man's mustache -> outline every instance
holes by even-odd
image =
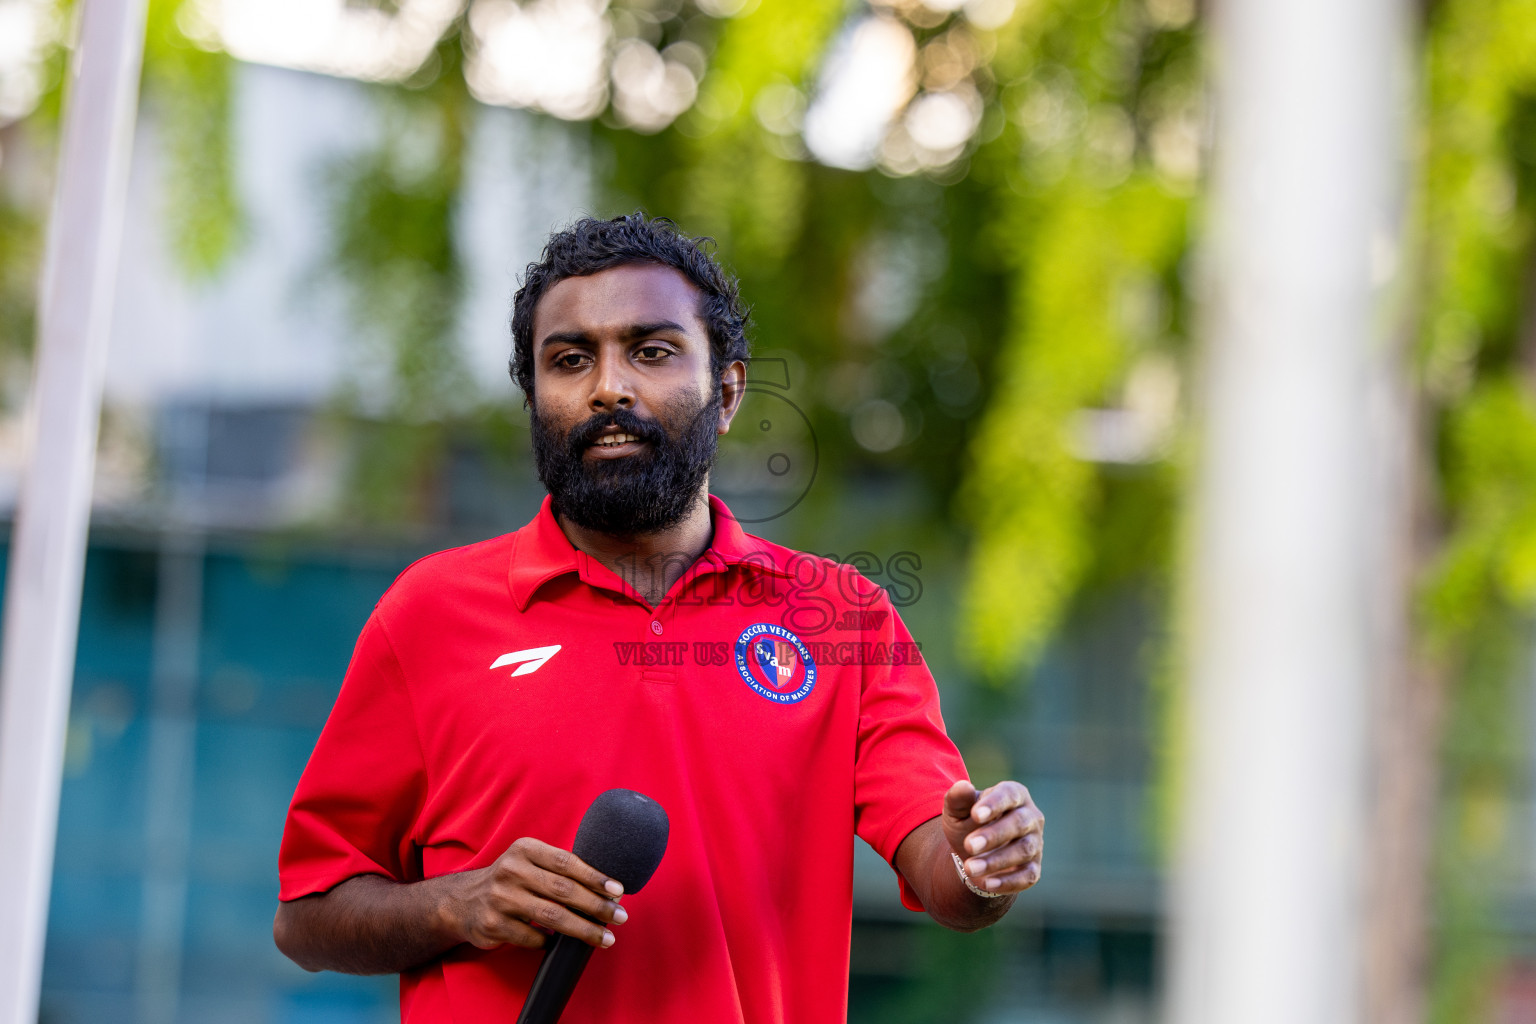
[[[671,439],[664,427],[655,420],[641,417],[629,409],[620,408],[610,412],[598,413],[570,430],[567,436],[568,451],[574,456],[578,456],[594,443],[608,427],[617,426],[620,430],[633,435],[645,442],[664,444]]]

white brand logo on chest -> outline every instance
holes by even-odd
[[[491,664],[490,669],[496,669],[514,665],[520,666],[510,674],[512,678],[533,673],[543,666],[557,653],[561,650],[562,645],[557,644],[508,653],[499,657]]]

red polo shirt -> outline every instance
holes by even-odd
[[[610,949],[597,950],[562,1019],[566,1024],[840,1022],[846,1019],[854,832],[890,861],[909,831],[939,813],[945,789],[967,772],[942,723],[934,681],[884,591],[850,568],[748,536],[713,497],[714,542],[655,609],[601,563],[574,549],[553,518],[548,499],[534,520],[516,533],[427,557],[406,570],[380,601],[363,630],[336,703],[292,800],[280,854],[281,898],[288,901],[369,872],[405,882],[486,866],[523,835],[569,849],[585,808],[600,791],[635,788],[659,801],[671,819],[668,849],[649,885],[623,900],[630,915]],[[515,1020],[543,952],[508,946],[486,951],[465,945],[401,977],[401,1011],[407,1024]],[[903,900],[921,909],[903,881]]]

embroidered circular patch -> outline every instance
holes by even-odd
[[[764,698],[780,704],[796,703],[804,699],[812,690],[816,679],[816,667],[807,647],[793,632],[775,624],[759,623],[748,627],[739,637],[735,646],[735,660],[738,671],[746,684]]]

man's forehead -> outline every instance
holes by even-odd
[[[534,311],[533,332],[535,340],[556,332],[597,332],[606,329],[622,330],[638,323],[674,322],[705,331],[698,312],[702,296],[700,290],[682,274],[671,267],[642,263],[621,265],[589,275],[565,278],[553,285],[540,300]]]

